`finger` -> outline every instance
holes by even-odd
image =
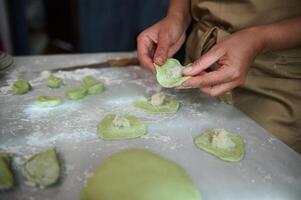
[[[168,57],[168,52],[170,45],[170,37],[169,39],[168,34],[163,31],[162,30],[159,34],[158,42],[157,44],[157,48],[154,55],[154,62],[159,65],[163,65]]]
[[[230,82],[222,84],[216,85],[212,87],[207,87],[201,88],[202,91],[210,96],[215,96],[213,97],[219,96],[229,91],[238,86],[239,86],[239,82],[237,81],[233,81],[231,82]]]
[[[216,47],[212,47],[210,50],[198,59],[189,67],[183,70],[183,74],[187,76],[193,76],[197,74],[206,69],[216,62],[225,54],[223,49]]]
[[[142,65],[148,68],[153,71],[155,70],[152,59],[152,49],[154,49],[154,45],[156,45],[146,36],[139,36],[137,40],[137,54],[141,64]]]
[[[170,47],[168,51],[168,58],[173,57],[176,52],[180,49],[183,44],[185,40],[185,34],[183,34],[178,41],[177,41],[172,45]]]
[[[201,87],[210,86],[232,81],[234,76],[233,77],[232,72],[233,70],[227,66],[221,66],[218,70],[214,71],[201,75],[196,76],[189,79],[182,84],[185,87],[189,86],[192,87]]]

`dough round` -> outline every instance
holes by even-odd
[[[37,184],[44,187],[49,186],[57,182],[59,178],[60,174],[60,168],[56,153],[54,149],[50,149],[43,152],[34,155],[27,160],[25,162],[22,167],[22,173],[26,178],[29,181]]]
[[[135,107],[140,109],[146,112],[156,114],[177,113],[176,112],[178,111],[180,103],[175,99],[167,97],[164,100],[163,104],[161,105],[155,106],[151,104],[150,100],[152,99],[143,97],[137,100],[133,103]]]
[[[31,87],[30,83],[26,80],[18,80],[14,82],[13,87],[13,93],[16,94],[24,94],[28,92],[31,88]]]
[[[37,106],[42,107],[52,107],[62,104],[62,100],[61,97],[57,96],[39,96],[36,100],[36,102],[35,102]]]
[[[83,87],[84,87],[88,88],[96,84],[97,83],[99,82],[93,77],[91,76],[85,76],[81,81]]]
[[[79,87],[80,88],[72,88],[66,91],[66,95],[68,99],[73,100],[78,100],[84,98],[87,94],[87,89]]]
[[[184,169],[174,162],[166,159],[147,150],[137,149],[128,149],[120,152],[110,157],[101,164],[95,171],[92,177],[88,179],[86,186],[81,190],[81,200],[201,200],[201,195],[191,179],[187,174]]]
[[[214,129],[207,131],[202,134],[194,139],[194,142],[197,147],[221,159],[222,160],[232,162],[237,162],[243,159],[244,155],[244,144],[241,138],[237,135],[233,133],[227,132],[229,134],[227,134],[230,140],[235,144],[234,147],[224,148],[217,148],[219,147],[213,145],[213,138],[215,134],[220,134],[220,132],[225,131],[227,131],[223,129]]]
[[[164,64],[160,66],[155,64],[157,81],[158,81],[160,85],[167,88],[171,88],[176,87],[180,85],[185,81],[191,77],[186,76],[186,77],[182,75],[182,71],[185,67],[181,65],[179,61],[177,59],[169,58]]]
[[[3,154],[2,156],[0,153],[0,191],[2,190],[6,190],[12,188],[14,185],[14,177],[12,172],[10,168],[10,157]]]
[[[136,138],[146,134],[147,130],[145,123],[134,116],[128,115],[121,116],[124,118],[129,122],[129,126],[115,126],[113,123],[114,119],[116,119],[116,115],[112,114],[105,116],[99,124],[98,127],[98,133],[99,137],[105,140],[116,140],[127,139]]]
[[[52,75],[50,75],[47,80],[47,86],[51,88],[59,88],[64,85],[63,80],[60,78],[56,77]]]
[[[94,85],[88,88],[88,94],[92,95],[97,94],[101,94],[103,93],[105,88],[104,89],[104,84],[102,82],[98,82],[100,83],[97,83]]]

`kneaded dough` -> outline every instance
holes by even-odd
[[[243,159],[244,155],[244,144],[242,140],[239,136],[234,133],[227,132],[226,130],[222,129],[214,129],[207,131],[202,134],[194,139],[194,143],[198,148],[210,153],[219,158],[222,160],[232,162],[237,162]],[[223,137],[219,138],[218,139],[218,134],[222,134],[226,132],[227,133],[226,135],[227,139]],[[216,138],[217,142],[215,140]],[[217,140],[219,139],[220,141]],[[226,141],[229,140],[231,141]]]
[[[13,87],[13,93],[16,94],[24,94],[28,92],[31,88],[31,87],[30,83],[26,80],[18,80],[14,82]]]
[[[78,88],[72,88],[66,91],[66,95],[68,99],[73,100],[78,100],[84,98],[87,94],[87,89],[85,88],[80,87]]]
[[[10,155],[3,152],[0,152],[0,191],[3,190],[11,189],[14,185],[15,181],[14,182],[14,177],[10,167]]]
[[[81,192],[81,200],[202,200],[201,195],[194,183],[182,167],[175,163],[147,150],[137,149],[127,149],[129,150],[124,150],[110,157],[99,166],[88,180]]]
[[[98,127],[98,133],[99,137],[105,140],[116,140],[127,139],[136,138],[146,134],[147,130],[145,123],[134,116],[129,115],[119,116],[114,114],[110,114],[105,116],[99,124]],[[113,121],[116,121],[116,117],[119,117],[119,121],[124,121],[119,123]],[[123,123],[126,119],[129,123],[129,126],[125,125],[128,123]],[[125,120],[121,119],[125,117]]]
[[[103,93],[105,88],[104,89],[104,84],[102,82],[98,82],[100,83],[97,83],[94,85],[88,88],[88,94],[92,95],[97,94],[101,94]]]
[[[178,111],[180,104],[177,100],[170,97],[165,96],[164,99],[160,99],[162,96],[157,94],[159,93],[155,94],[151,97],[150,98],[146,98],[144,97],[134,101],[133,105],[137,108],[149,113],[158,114],[175,113]],[[156,96],[154,95],[159,95],[158,96],[158,99],[155,99],[157,96]]]
[[[88,88],[98,83],[98,82],[94,77],[90,76],[86,76],[82,79],[81,80],[82,86]]]
[[[181,64],[177,59],[171,58],[169,58],[164,64],[160,66],[155,64],[157,81],[158,81],[160,85],[167,88],[171,88],[179,86],[185,81],[190,78],[190,77],[182,75],[182,71],[185,67],[181,65]]]
[[[63,80],[60,78],[56,77],[52,75],[50,75],[47,80],[47,86],[51,88],[59,88],[64,85]]]
[[[40,107],[51,107],[58,106],[58,105],[62,104],[62,98],[59,96],[39,96],[36,100],[35,104]]]
[[[50,149],[34,155],[27,160],[25,162],[22,167],[22,173],[27,180],[36,184],[44,187],[49,186],[57,182],[60,176],[60,167],[56,152],[54,149]]]

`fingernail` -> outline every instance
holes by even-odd
[[[190,67],[186,67],[183,71],[184,72],[188,72],[192,71],[192,67],[188,66]]]

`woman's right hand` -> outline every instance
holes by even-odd
[[[184,42],[186,35],[185,33],[188,26],[186,22],[180,16],[176,15],[167,15],[164,19],[153,25],[145,30],[141,33],[139,35],[137,39],[137,52],[141,65],[146,67],[155,72],[155,68],[153,63],[160,65],[164,64],[167,58],[172,57],[180,48]]]

